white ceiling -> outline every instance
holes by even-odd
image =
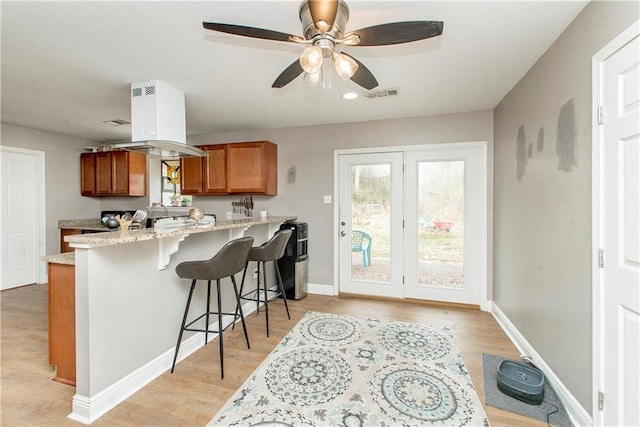
[[[203,2],[92,2],[1,2],[2,36],[2,122],[100,141],[130,139],[130,126],[114,127],[101,122],[112,119],[130,120],[129,83],[158,78],[186,93],[187,134],[213,133],[419,116],[493,109],[585,6],[587,1],[494,2],[476,1],[349,1],[350,15],[347,31],[387,22],[411,20],[444,20],[442,37],[396,46],[344,48],[369,68],[380,83],[379,89],[396,88],[400,94],[393,98],[342,100],[340,96],[345,90],[366,91],[351,82],[335,82],[332,89],[309,88],[300,77],[281,90],[270,88],[273,81],[301,52],[304,46],[215,33],[202,28],[202,21],[234,23],[301,35],[297,1],[233,1]]]

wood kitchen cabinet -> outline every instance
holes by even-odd
[[[227,194],[226,177],[226,144],[219,144],[197,147],[209,153],[207,157],[200,158],[196,157],[189,157],[181,159],[181,194],[188,195],[204,195]]]
[[[81,154],[81,194],[85,196],[146,196],[147,165],[145,153],[125,151],[112,151],[110,152],[86,153]]]
[[[271,142],[265,141],[258,142],[236,143],[227,145],[227,165],[228,169],[227,178],[227,189],[229,193],[240,193],[273,195],[277,195],[277,146]]]
[[[181,160],[181,194],[190,195],[256,194],[269,195],[277,195],[277,146],[269,141],[258,141],[254,142],[207,145],[197,147],[208,152],[209,156],[202,158],[185,158]]]
[[[76,382],[76,356],[75,351],[76,347],[75,308],[75,265],[48,263],[48,293],[49,335],[49,364],[56,366],[55,381],[75,386]]]
[[[62,253],[69,252],[73,252],[74,248],[70,247],[69,243],[64,241],[64,237],[70,235],[74,235],[81,234],[83,230],[79,229],[60,229],[60,250]]]

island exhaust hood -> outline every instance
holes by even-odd
[[[131,84],[131,115],[132,141],[119,143],[109,144],[109,149],[120,149],[143,152],[149,155],[170,159],[185,157],[204,157],[208,153],[195,147],[186,144],[185,96],[183,92],[159,80],[150,80]]]

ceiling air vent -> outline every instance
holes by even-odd
[[[102,123],[108,124],[114,126],[119,126],[127,124],[130,124],[130,122],[122,119],[116,119],[112,120],[105,121]]]
[[[364,93],[364,97],[369,99],[382,98],[397,96],[399,94],[399,90],[396,88],[392,88],[394,89],[387,89],[375,90],[367,92]]]

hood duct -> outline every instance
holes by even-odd
[[[143,152],[149,155],[170,159],[174,159],[182,157],[204,157],[208,153],[195,147],[186,144],[185,96],[183,92],[159,80],[150,80],[131,84],[131,112],[132,142],[110,144],[110,149],[120,149]]]

